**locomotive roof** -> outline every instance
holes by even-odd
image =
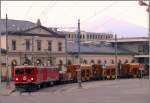
[[[24,68],[25,67],[32,68],[36,67],[37,68],[57,68],[57,66],[37,66],[25,65],[20,65],[22,66],[17,66],[14,68]]]

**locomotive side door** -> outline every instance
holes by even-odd
[[[43,78],[41,79],[46,80],[47,80],[47,68],[42,68],[42,76]]]

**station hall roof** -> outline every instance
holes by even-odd
[[[95,44],[97,45],[90,44],[86,44],[82,43],[84,44],[80,44],[80,53],[84,53],[87,54],[85,53],[90,54],[112,54],[113,55],[114,54],[115,56],[115,47],[113,45],[109,44]],[[78,52],[78,44],[76,43],[68,43],[67,45],[67,49],[68,53],[77,54]],[[121,55],[122,54],[128,54],[133,55],[131,54],[136,54],[136,53],[126,50],[122,48],[117,47],[119,48],[117,48],[117,53]]]
[[[36,24],[29,21],[22,20],[18,20],[8,19],[7,22],[8,31],[14,31],[12,32],[18,31],[22,31],[33,27],[37,25]],[[1,19],[1,23],[0,24],[1,28],[1,32],[6,32],[6,19]]]

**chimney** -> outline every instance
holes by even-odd
[[[37,26],[41,26],[41,22],[39,18],[37,21]]]

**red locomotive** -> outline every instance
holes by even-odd
[[[22,88],[26,90],[33,89],[31,90],[36,89],[46,86],[44,85],[47,85],[53,84],[59,81],[59,72],[57,68],[58,67],[50,67],[40,66],[42,67],[38,66],[16,66],[13,71],[13,80],[15,83],[16,88]]]

